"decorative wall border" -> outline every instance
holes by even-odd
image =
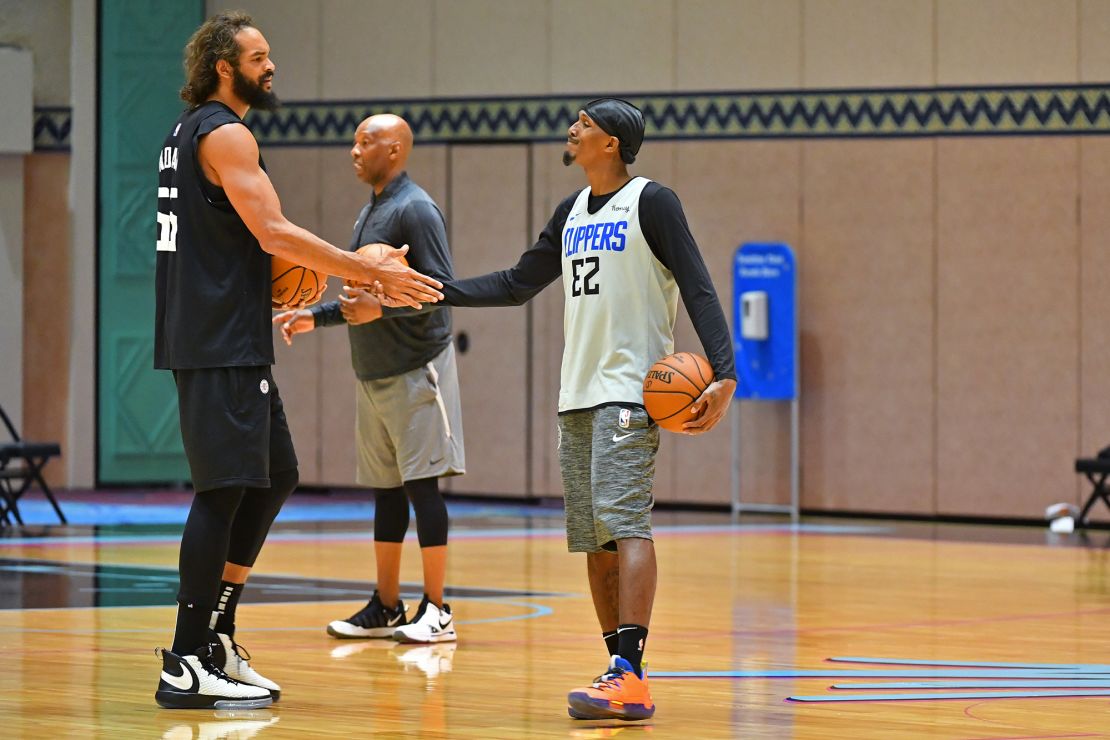
[[[644,109],[649,139],[741,139],[1003,135],[1065,135],[1110,133],[1110,85],[1029,87],[938,88],[637,94],[624,96]],[[411,123],[418,140],[424,143],[477,143],[561,141],[582,103],[597,95],[500,97],[290,102],[277,112],[252,114],[247,122],[266,146],[348,146],[358,121],[370,114],[389,111],[399,114]]]
[[[1110,133],[1110,84],[1037,86],[850,89],[807,91],[780,90],[739,92],[660,93],[625,95],[644,110],[650,139],[768,139],[1006,135],[1074,135]],[[391,111],[408,119],[421,143],[499,143],[561,141],[581,104],[596,94],[569,96],[426,98],[286,102],[276,113],[251,112],[248,123],[262,144],[271,147],[348,146],[357,123],[370,114]],[[68,108],[36,108],[35,144],[36,150],[68,150],[72,116]]]
[[[50,107],[36,107],[34,111],[33,138],[35,151],[67,151],[71,150],[72,109],[68,107],[52,106]]]

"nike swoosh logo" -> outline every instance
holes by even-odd
[[[440,620],[440,628],[443,629],[450,627],[452,621],[450,617],[446,622]]]
[[[618,442],[623,440],[633,435],[634,434],[630,432],[623,435],[619,435],[615,433],[613,437],[613,442]]]
[[[387,627],[392,627],[399,623],[403,615],[400,614],[387,621]]]
[[[442,457],[437,459],[429,461],[429,465],[435,465],[442,461],[444,458]]]
[[[161,678],[173,686],[184,691],[192,690],[194,681],[192,676],[188,670],[182,665],[182,674],[177,677],[163,670],[161,673]]]

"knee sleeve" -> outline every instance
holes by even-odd
[[[427,478],[404,483],[404,490],[412,504],[416,517],[419,543],[421,548],[447,545],[448,529],[448,517],[446,505],[439,491],[437,478]]]
[[[374,540],[381,542],[400,543],[404,540],[409,524],[409,505],[402,488],[374,488],[375,499]]]
[[[193,604],[205,610],[211,610],[215,605],[225,562],[227,558],[233,522],[244,495],[243,487],[231,487],[206,491],[195,494],[182,537],[179,559],[180,584],[177,600],[183,604]]]
[[[237,565],[253,567],[259,553],[275,518],[299,481],[299,473],[295,468],[271,475],[271,488],[263,489],[246,489],[241,503],[233,521],[227,560]]]

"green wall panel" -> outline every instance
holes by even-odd
[[[187,481],[188,470],[180,440],[175,390],[170,372],[153,370],[153,339],[157,158],[163,140],[184,106],[176,94],[182,83],[182,52],[185,42],[204,18],[204,0],[100,0],[99,124],[98,355],[98,484]]]

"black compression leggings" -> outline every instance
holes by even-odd
[[[403,541],[409,525],[409,505],[411,501],[416,517],[420,548],[447,545],[448,527],[448,516],[446,506],[438,488],[438,478],[427,478],[405,482],[403,487],[382,489],[378,488],[372,489],[375,495],[375,510],[374,537],[376,541],[399,543]]]
[[[228,487],[195,494],[182,537],[179,559],[180,586],[177,599],[180,607],[173,652],[190,651],[204,643],[209,616],[216,604],[225,562],[252,567],[276,515],[298,482],[297,470],[293,469],[271,476],[271,487],[267,489],[245,489],[241,487]]]

